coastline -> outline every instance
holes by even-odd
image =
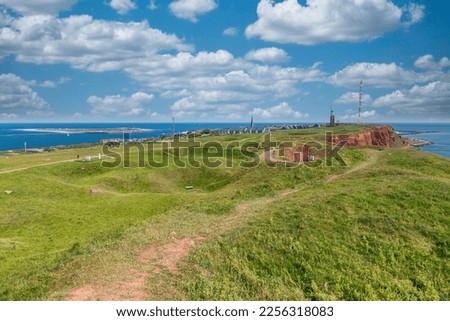
[[[115,143],[124,141],[132,143],[158,141],[167,139],[171,139],[174,134],[177,137],[188,136],[194,134],[201,136],[220,135],[257,134],[278,130],[305,129],[324,126],[317,123],[275,124],[263,124],[255,126],[250,126],[243,124],[224,123],[216,126],[218,124],[195,124],[187,123],[178,124],[177,128],[153,128],[155,124],[134,124],[140,127],[127,127],[121,125],[116,127],[109,123],[102,127],[97,127],[103,124],[90,124],[95,126],[90,127],[86,126],[81,128],[77,127],[81,124],[73,124],[73,128],[59,126],[53,128],[47,127],[37,128],[14,128],[11,130],[23,133],[16,135],[11,133],[3,136],[16,137],[21,136],[20,147],[4,148],[0,145],[0,153],[11,152],[45,152],[56,149],[80,148],[99,145],[111,142]],[[40,142],[32,144],[29,141],[32,137],[46,136],[45,143]],[[56,142],[54,145],[50,142],[52,139]],[[61,142],[58,141],[71,140],[71,142]],[[145,129],[145,125],[153,127]],[[2,127],[0,125],[0,137]]]
[[[410,146],[420,148],[420,147],[427,146],[434,144],[432,141],[416,138],[401,138]]]
[[[66,283],[54,287],[52,283],[41,292],[51,298],[96,300],[115,295],[117,286],[124,284],[123,298],[129,295],[129,285],[139,279],[143,293],[154,280],[157,288],[161,275],[154,267],[164,266],[153,260],[155,253],[161,253],[161,262],[187,244],[194,252],[196,244],[203,246],[201,235],[210,236],[213,243],[218,237],[204,231],[210,229],[219,236],[231,231],[229,223],[235,221],[237,229],[246,219],[258,218],[248,239],[242,241],[250,252],[258,246],[265,250],[263,239],[273,239],[278,248],[267,257],[270,262],[276,253],[281,253],[306,226],[297,224],[315,219],[308,228],[315,236],[305,238],[298,248],[305,251],[316,241],[324,248],[307,264],[316,264],[332,243],[322,244],[324,239],[337,240],[336,246],[353,262],[362,259],[360,248],[352,247],[358,239],[364,240],[360,245],[364,248],[367,235],[377,229],[382,240],[370,244],[371,248],[384,245],[379,260],[373,260],[372,251],[362,251],[368,255],[364,260],[377,263],[392,254],[393,247],[397,246],[404,261],[391,263],[401,273],[415,264],[417,257],[424,259],[422,243],[416,245],[418,255],[410,255],[411,247],[404,248],[403,233],[398,240],[392,240],[392,228],[386,229],[386,222],[404,224],[393,229],[406,232],[412,226],[418,227],[414,239],[423,237],[423,227],[433,219],[433,225],[440,234],[429,233],[426,243],[437,242],[439,251],[445,249],[446,218],[440,205],[446,202],[446,183],[448,160],[409,148],[388,148],[381,144],[377,147],[345,148],[343,156],[348,162],[348,167],[333,161],[329,167],[316,168],[307,166],[256,166],[244,168],[237,165],[245,158],[235,158],[230,166],[183,166],[171,161],[161,170],[146,163],[140,166],[138,154],[132,154],[130,167],[102,167],[96,160],[99,147],[81,152],[74,150],[14,157],[2,162],[2,207],[8,228],[4,237],[6,259],[16,264],[4,272],[1,284],[11,299],[36,299],[34,278],[56,277]],[[326,145],[325,133],[330,127],[312,130],[276,132],[280,142],[296,140],[300,143],[319,141]],[[55,272],[46,268],[50,264],[66,262],[67,257],[59,253],[72,253],[76,243],[86,244],[71,256],[75,264],[80,256],[87,265],[62,265],[65,270]],[[234,243],[224,248],[212,245],[221,259],[226,252],[225,261],[215,260],[212,270],[220,271],[230,255],[236,255]],[[111,263],[111,269],[119,274],[103,279],[104,270],[89,268],[105,259]],[[336,135],[359,135],[361,127],[355,125],[332,129]],[[124,244],[117,250],[91,254],[89,243],[99,247],[115,244]],[[226,144],[234,139],[245,143],[250,136],[256,139],[261,135],[239,135],[220,140]],[[292,262],[283,262],[295,280],[298,270],[295,257]],[[33,279],[20,279],[21,289],[14,277],[18,270],[31,273]],[[173,274],[175,278],[185,277],[190,280],[194,273],[180,265],[183,275]],[[336,255],[326,257],[331,272],[335,270]],[[360,269],[370,280],[372,267],[362,265]],[[208,156],[209,150],[202,148],[193,160]],[[30,256],[40,262],[38,270],[27,261]],[[140,268],[128,276],[130,262]],[[116,265],[128,253],[132,253],[124,265]],[[435,257],[445,264],[445,257],[433,251]],[[396,138],[393,129],[382,126],[389,131],[389,138]],[[377,285],[385,281],[385,274],[372,284]],[[374,134],[371,138],[387,142],[384,137]],[[411,217],[402,215],[405,208],[411,209]],[[300,283],[294,287],[304,286],[308,294],[309,284]],[[445,277],[441,277],[442,290],[446,289]],[[134,240],[149,240],[146,244],[137,244]],[[53,237],[36,237],[36,230],[41,234]],[[354,274],[349,272],[348,281],[354,280]],[[380,223],[380,203],[384,217]],[[216,139],[211,137],[203,139],[205,143]],[[267,219],[273,217],[283,219],[278,221]],[[342,274],[349,271],[344,264]],[[150,272],[145,281],[142,275]],[[396,274],[392,279],[396,288]],[[349,232],[343,238],[341,231]],[[249,271],[246,265],[240,271]],[[189,154],[181,156],[187,161]],[[217,285],[223,277],[219,275]]]
[[[131,133],[135,134],[136,133],[145,133],[152,132],[152,129],[132,128],[124,128],[121,127],[117,128],[102,128],[104,129],[89,128],[34,128],[18,129],[18,131],[27,132],[38,133],[61,134],[68,134],[66,135],[75,134],[114,134]]]
[[[5,139],[6,145],[0,144],[0,153],[17,152],[24,152],[25,148],[18,147],[26,142],[28,152],[46,152],[56,149],[62,149],[79,148],[95,146],[106,141],[123,141],[123,131],[131,134],[128,141],[134,142],[157,141],[172,136],[172,128],[167,128],[168,124],[161,125],[146,123],[128,125],[123,123],[91,124],[75,124],[62,124],[52,127],[46,124],[39,129],[39,124],[15,124],[19,127],[9,125],[4,128],[0,127],[0,138]],[[423,151],[450,158],[449,131],[450,127],[446,124],[385,124],[394,128],[397,134],[411,147],[419,148]],[[266,124],[252,128],[243,124],[222,123],[212,124],[203,124],[179,123],[176,128],[176,135],[184,135],[192,133],[210,132],[220,134],[240,134],[264,132],[264,128],[274,130],[307,128],[319,125],[311,123],[295,124]],[[10,141],[10,137],[15,140]]]

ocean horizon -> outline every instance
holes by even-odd
[[[172,123],[116,123],[112,122],[98,123],[64,123],[0,123],[0,151],[17,150],[28,148],[45,148],[64,145],[73,145],[97,143],[102,140],[109,139],[119,139],[124,136],[120,128],[133,128],[138,130],[130,134],[132,139],[154,138],[172,134]],[[422,150],[450,158],[450,124],[446,123],[385,123],[407,138],[416,138],[430,141],[434,144],[421,147]],[[250,123],[175,123],[175,133],[205,129],[214,129],[248,127]],[[299,123],[256,123],[255,126],[287,125]],[[304,122],[303,124],[315,124],[315,122]],[[101,132],[106,129],[113,132]]]

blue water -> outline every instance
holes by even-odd
[[[433,124],[429,123],[423,124],[414,124],[399,123],[395,124],[391,124],[397,132],[411,132],[416,131],[420,133],[408,135],[402,135],[403,137],[408,138],[415,138],[427,140],[433,142],[433,145],[424,146],[419,149],[433,153],[438,154],[445,157],[450,158],[450,124]]]
[[[25,143],[28,148],[42,148],[61,145],[68,145],[88,143],[96,143],[104,139],[121,139],[124,135],[120,133],[109,134],[101,133],[92,134],[82,133],[73,134],[48,132],[28,131],[28,130],[51,129],[57,130],[62,129],[89,129],[136,128],[148,130],[148,132],[140,133],[132,133],[130,138],[135,139],[158,137],[172,134],[172,123],[74,123],[34,123],[30,124],[24,123],[16,123],[10,124],[4,123],[0,123],[0,151],[24,149]],[[180,132],[203,129],[230,128],[247,126],[250,124],[224,123],[210,123],[206,124],[192,123],[179,123],[175,125],[175,131]],[[266,124],[257,124],[260,125],[268,125]]]
[[[131,134],[131,138],[138,139],[152,137],[158,137],[172,133],[172,123],[103,123],[99,124],[87,123],[54,123],[12,124],[0,123],[0,151],[9,150],[23,149],[26,142],[27,148],[42,148],[60,145],[67,145],[87,143],[96,143],[103,139],[123,138],[121,133],[109,134],[89,134],[83,133],[75,134],[71,134],[43,132],[31,132],[23,130],[36,129],[63,129],[67,128],[74,129],[88,129],[119,128],[123,127],[132,128],[139,128],[149,130],[149,132]],[[397,123],[392,125],[398,132],[409,132],[416,131],[421,133],[410,135],[405,135],[405,137],[413,137],[432,141],[433,145],[425,146],[420,149],[450,158],[450,124],[413,124]],[[236,123],[178,123],[175,128],[176,132],[204,129],[225,128],[230,128],[248,126],[248,124]],[[269,124],[257,124],[263,126],[271,124]]]

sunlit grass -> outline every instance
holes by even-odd
[[[449,173],[448,160],[412,150],[345,149],[340,152],[348,166],[333,165],[313,168],[302,165],[287,169],[281,162],[274,168],[263,163],[253,168],[238,166],[246,158],[236,149],[226,151],[233,161],[218,156],[221,165],[211,169],[202,162],[205,150],[196,150],[194,156],[199,166],[176,167],[172,149],[167,152],[168,166],[158,168],[149,164],[148,146],[130,149],[129,166],[107,167],[115,158],[85,162],[75,162],[76,157],[95,156],[103,152],[100,146],[82,149],[61,150],[40,154],[1,154],[0,170],[27,169],[0,175],[0,300],[35,300],[64,297],[64,292],[74,286],[98,280],[122,264],[129,267],[139,250],[150,244],[165,242],[173,231],[180,237],[204,236],[209,238],[183,264],[183,271],[179,276],[164,275],[174,296],[165,294],[160,298],[206,299],[210,300],[257,299],[336,299],[340,300],[367,299],[448,299],[448,251]],[[326,128],[272,132],[272,140],[279,142],[292,140],[299,144],[318,139],[324,144]],[[263,135],[200,137],[202,143],[214,140],[225,146],[251,140],[262,143]],[[161,161],[165,152],[160,143],[154,145],[154,160]],[[342,126],[334,129],[341,134],[360,130],[357,126]],[[123,155],[123,148],[111,149],[111,156]],[[183,149],[179,160],[187,162],[189,154]],[[256,156],[262,152],[261,148],[255,151]]]
[[[438,172],[448,179],[448,160],[438,157],[408,150],[396,150],[389,153],[384,152],[378,164],[353,175],[297,193],[258,211],[257,216],[246,226],[206,244],[195,252],[187,263],[184,281],[187,298],[194,300],[448,300],[450,296],[449,276],[450,268],[449,254],[450,242],[448,230],[450,223],[450,185],[441,181],[442,176],[430,177],[426,173]],[[425,173],[420,168],[410,167],[404,163],[428,163]],[[412,173],[395,176],[391,174],[407,169]]]

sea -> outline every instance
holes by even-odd
[[[450,123],[424,123],[420,124],[416,123],[394,123],[390,124],[402,137],[409,138],[415,138],[430,141],[432,144],[425,146],[420,147],[421,150],[440,155],[445,157],[450,158]]]
[[[41,148],[65,145],[72,145],[90,143],[96,143],[102,140],[123,139],[123,131],[131,131],[130,139],[139,139],[161,137],[165,135],[171,135],[174,129],[172,123],[0,123],[0,151]],[[421,139],[430,141],[434,144],[421,147],[422,150],[450,158],[450,124],[414,123],[394,123],[390,125],[404,137]],[[175,128],[176,133],[195,130],[208,129],[239,128],[248,127],[248,124],[238,123],[176,123]],[[256,125],[261,126],[279,125],[279,124],[262,123]]]

